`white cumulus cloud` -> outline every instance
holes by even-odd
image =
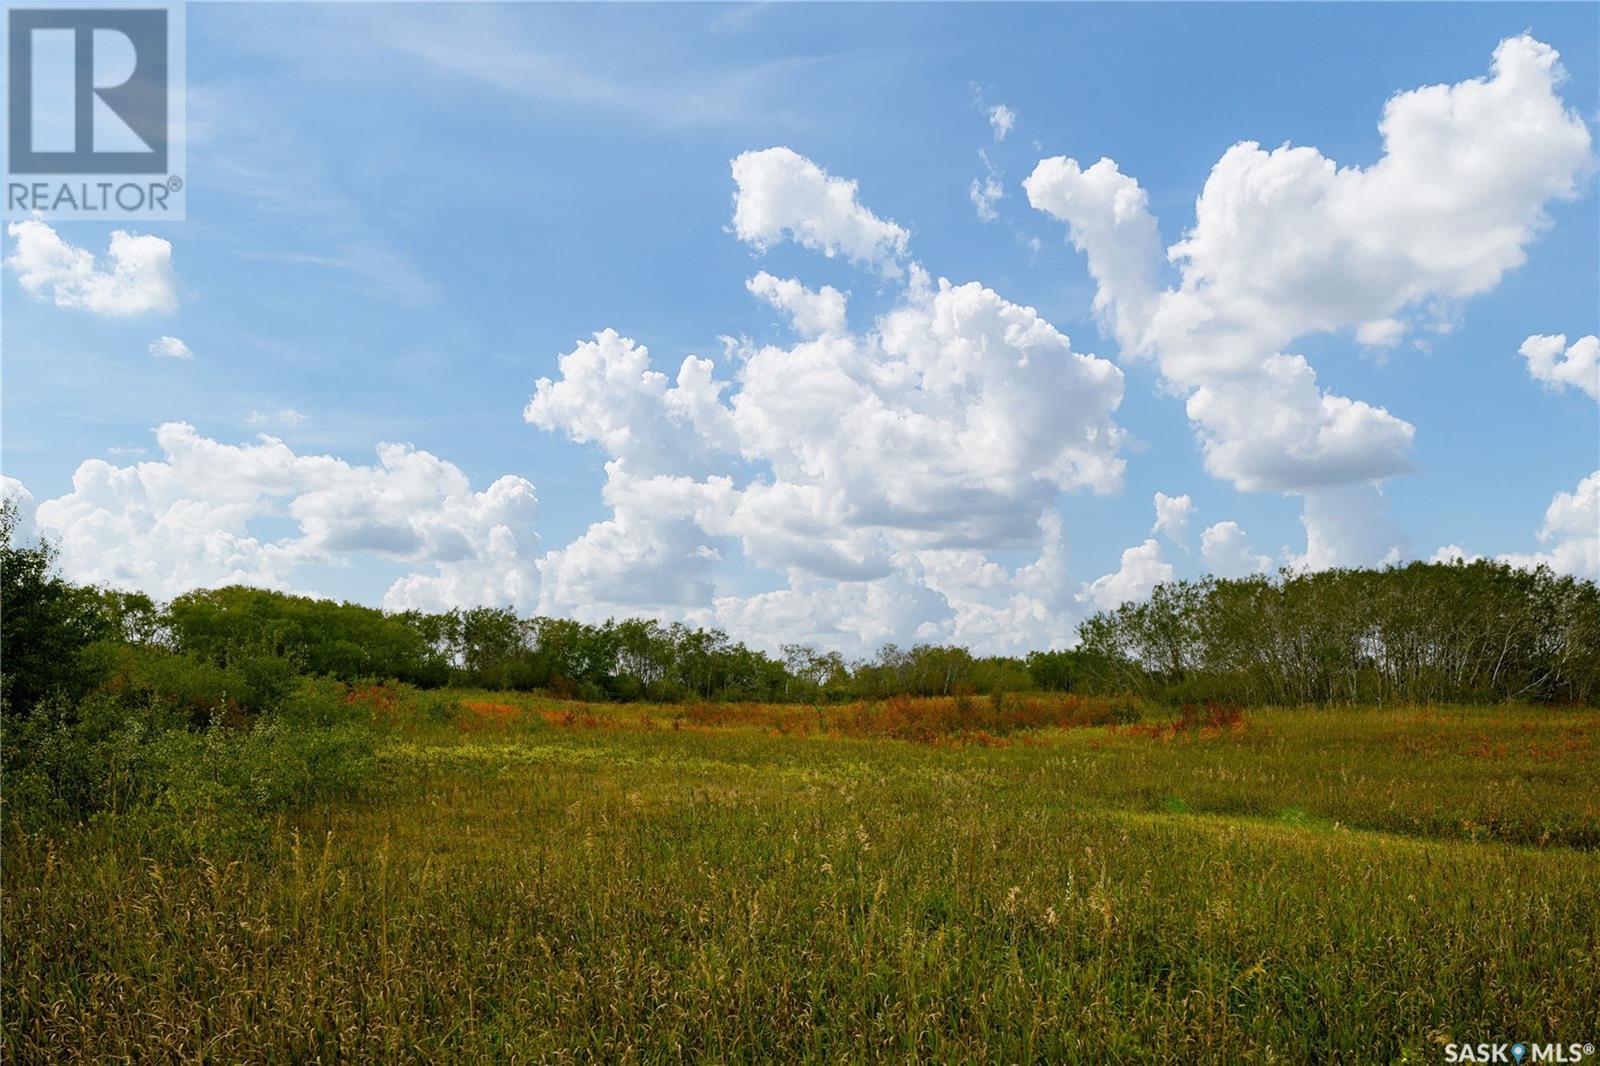
[[[1118,570],[1104,575],[1090,582],[1078,596],[1100,610],[1113,609],[1125,603],[1146,599],[1158,584],[1174,580],[1174,568],[1162,558],[1159,542],[1152,538],[1123,551]]]
[[[1535,379],[1552,388],[1572,387],[1584,392],[1592,399],[1600,400],[1600,337],[1589,335],[1580,338],[1567,347],[1565,335],[1530,335],[1519,348],[1519,355],[1527,361],[1529,374]]]
[[[1290,560],[1293,566],[1315,570],[1339,567],[1363,567],[1394,564],[1404,558],[1409,550],[1406,538],[1389,518],[1381,486],[1368,483],[1355,483],[1308,490],[1303,493],[1302,523],[1307,535],[1306,551]]]
[[[1158,491],[1153,498],[1156,520],[1151,529],[1152,533],[1164,533],[1175,545],[1186,543],[1188,523],[1197,508],[1188,494],[1174,497]]]
[[[862,330],[848,328],[843,294],[762,273],[746,282],[750,292],[788,314],[798,339],[793,344],[740,345],[729,379],[717,378],[715,363],[690,355],[674,381],[653,368],[647,348],[608,329],[559,358],[559,377],[539,380],[524,416],[536,426],[600,448],[609,459],[603,495],[612,515],[541,562],[543,606],[605,614],[643,607],[652,612],[746,624],[759,612],[783,619],[770,632],[807,624],[824,639],[854,645],[838,631],[864,602],[922,605],[919,625],[897,630],[897,639],[957,634],[989,648],[1068,639],[1072,606],[1056,497],[1072,490],[1111,492],[1121,484],[1123,433],[1112,418],[1122,397],[1123,377],[1112,363],[1073,350],[1070,340],[1031,308],[1011,302],[980,283],[955,284],[912,265],[897,300]],[[736,553],[758,568],[783,574],[787,588],[746,598],[718,593],[716,562]],[[787,233],[828,231],[839,205],[824,199],[782,227]],[[1012,569],[993,562],[989,552],[1039,545],[1038,560]],[[781,157],[785,170],[816,176],[825,173],[808,160]],[[824,179],[847,191],[850,213],[877,218],[854,200],[854,183]],[[868,253],[853,257],[868,267],[881,261]],[[751,182],[740,178],[740,206]],[[822,252],[845,243],[813,243]]]
[[[787,314],[795,332],[805,337],[840,335],[845,332],[847,296],[830,286],[823,286],[817,290],[808,289],[796,279],[779,279],[763,270],[745,283],[749,292]]]
[[[1128,358],[1154,357],[1168,388],[1184,396],[1209,472],[1243,490],[1324,494],[1339,486],[1375,482],[1409,470],[1413,426],[1386,410],[1324,389],[1306,359],[1283,349],[1307,333],[1351,330],[1363,345],[1393,344],[1417,321],[1437,323],[1455,303],[1490,289],[1525,259],[1527,246],[1548,223],[1547,204],[1576,194],[1592,162],[1589,130],[1556,91],[1565,76],[1554,50],[1526,35],[1504,39],[1495,50],[1489,76],[1402,92],[1389,99],[1379,125],[1384,152],[1372,166],[1338,166],[1314,148],[1286,145],[1269,150],[1250,140],[1231,146],[1214,166],[1197,202],[1194,226],[1166,252],[1177,283],[1163,287],[1159,236],[1143,189],[1108,159],[1086,168],[1067,158],[1044,159],[1024,183],[1031,205],[1063,221],[1099,286],[1094,307]],[[1308,559],[1375,563],[1394,549],[1394,539],[1345,521],[1307,496]]]
[[[1449,544],[1439,548],[1430,556],[1428,561],[1435,564],[1444,563],[1470,563],[1479,561],[1482,557],[1454,544]]]
[[[1244,531],[1237,522],[1229,520],[1213,524],[1201,533],[1201,555],[1210,573],[1221,578],[1240,578],[1254,574],[1271,572],[1274,563],[1270,556],[1259,554],[1251,549]]]
[[[858,263],[874,266],[890,276],[899,276],[909,237],[907,230],[878,216],[859,203],[857,182],[831,176],[817,164],[789,148],[783,146],[743,153],[730,164],[736,187],[733,226],[737,237],[762,251],[787,238],[830,257],[841,254]]]
[[[13,246],[5,261],[25,291],[34,296],[51,298],[56,306],[111,317],[171,311],[177,307],[177,278],[172,263],[172,244],[154,235],[135,235],[122,230],[113,231],[105,259],[65,241],[47,224],[34,220],[25,220],[6,227]]]
[[[1573,492],[1557,492],[1545,513],[1537,538],[1548,546],[1546,550],[1530,554],[1511,554],[1499,556],[1500,560],[1515,565],[1529,567],[1544,565],[1561,574],[1600,580],[1600,469],[1581,480]]]
[[[166,423],[155,431],[162,459],[123,467],[93,458],[78,465],[70,493],[38,503],[37,525],[60,543],[62,570],[75,580],[141,590],[162,597],[235,582],[278,588],[297,588],[303,566],[340,564],[363,554],[418,567],[391,587],[385,605],[439,607],[491,603],[533,607],[537,589],[534,522],[537,504],[532,484],[518,477],[504,477],[477,493],[457,466],[399,443],[379,445],[377,465],[355,465],[328,455],[299,455],[274,437],[236,446],[206,438],[187,423]]]

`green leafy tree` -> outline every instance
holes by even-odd
[[[95,642],[115,636],[116,624],[99,592],[70,584],[57,573],[55,548],[43,538],[30,544],[19,542],[20,508],[14,499],[0,503],[0,702],[6,715],[28,716],[43,699],[57,694],[75,700],[99,682],[84,660],[84,651]]]

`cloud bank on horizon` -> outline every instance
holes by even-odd
[[[1589,126],[1562,100],[1559,56],[1528,34],[1501,41],[1486,76],[1399,92],[1383,106],[1381,156],[1369,166],[1340,165],[1314,147],[1237,142],[1210,169],[1183,237],[1165,248],[1147,191],[1112,159],[1041,158],[1021,185],[1028,206],[1061,227],[1094,279],[1093,314],[1116,347],[1116,360],[1084,350],[1041,313],[979,280],[943,277],[916,258],[913,229],[872,209],[861,184],[784,145],[746,151],[733,158],[730,234],[760,258],[785,245],[847,264],[888,306],[854,313],[850,291],[765,270],[725,281],[784,316],[783,342],[730,339],[720,361],[695,355],[658,366],[647,345],[602,322],[535,382],[522,414],[532,432],[557,435],[603,457],[603,517],[557,548],[541,540],[535,486],[508,475],[478,491],[452,461],[403,444],[378,443],[372,465],[298,452],[273,435],[229,445],[178,421],[155,429],[159,458],[127,465],[85,459],[66,494],[39,501],[8,477],[32,527],[57,539],[70,577],[164,595],[235,582],[312,592],[310,569],[371,557],[401,570],[381,596],[385,607],[437,609],[488,604],[594,620],[640,614],[717,626],[763,647],[796,640],[861,654],[887,641],[946,641],[1002,653],[1067,644],[1084,614],[1145,597],[1191,554],[1218,576],[1393,562],[1417,556],[1388,509],[1412,468],[1418,429],[1399,412],[1325,386],[1299,342],[1330,333],[1368,350],[1419,344],[1526,261],[1556,202],[1584,195],[1594,162]],[[1207,474],[1243,493],[1285,495],[1299,500],[1304,549],[1260,552],[1234,517],[1210,514],[1201,533],[1189,485],[1155,493],[1149,529],[1132,530],[1115,571],[1074,578],[1068,552],[1081,501],[1124,493],[1130,464],[1149,462],[1117,420],[1134,369],[1146,367],[1183,406]],[[104,317],[176,314],[181,290],[169,241],[117,231],[104,257],[71,244],[43,222],[13,223],[6,264],[27,294],[65,311]],[[1600,579],[1600,469],[1527,521],[1534,550],[1502,559]],[[1596,337],[1530,334],[1519,350],[1532,388],[1576,390],[1600,400]],[[981,218],[992,221],[1004,184],[994,166],[969,192]],[[1019,128],[1018,112],[999,102],[983,109],[996,146]],[[767,578],[764,591],[730,591],[723,578],[732,560]],[[149,354],[188,361],[189,345],[163,333]],[[256,425],[298,426],[304,414],[251,414]],[[1453,543],[1432,558],[1474,558]]]

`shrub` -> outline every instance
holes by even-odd
[[[261,713],[275,708],[296,689],[299,679],[293,663],[282,655],[256,654],[236,660],[232,667],[237,681],[236,698],[239,705],[248,712]]]
[[[1118,725],[1129,725],[1136,724],[1142,720],[1143,714],[1138,702],[1130,697],[1125,697],[1115,701],[1111,707],[1111,723]]]
[[[277,707],[276,718],[296,728],[326,728],[342,725],[366,724],[372,721],[374,709],[370,701],[355,698],[362,690],[351,691],[342,683],[325,679],[301,678]]]
[[[42,702],[28,719],[6,722],[3,767],[6,812],[32,831],[57,823],[78,823],[100,810],[124,811],[147,802],[155,794],[157,774],[153,740],[172,729],[180,719],[167,707],[131,709],[109,695],[97,694],[75,703],[59,697]]]
[[[88,648],[84,657],[103,680],[103,687],[130,705],[169,705],[188,718],[195,728],[203,727],[219,715],[254,717],[273,710],[298,689],[299,682],[291,661],[275,655],[241,656],[226,667],[202,656],[177,652],[155,645],[101,643]]]
[[[162,735],[156,743],[157,792],[147,807],[130,813],[129,821],[155,846],[178,851],[225,855],[263,846],[272,827],[268,817],[307,803],[358,796],[369,784],[376,764],[369,731],[349,724],[325,728],[295,726],[273,714],[244,731],[215,726],[203,733],[174,730]]]
[[[375,765],[371,728],[349,718],[318,721],[330,705],[313,689],[291,707],[297,718],[271,712],[243,728],[224,724],[220,715],[203,730],[188,729],[190,712],[160,698],[131,703],[105,692],[71,703],[59,698],[42,702],[31,717],[6,724],[3,766],[6,814],[29,832],[97,821],[140,838],[151,850],[226,853],[259,845],[270,827],[265,817],[305,803],[359,795],[370,783]]]
[[[427,724],[439,726],[450,725],[457,721],[461,713],[460,701],[442,691],[424,691],[417,694],[413,701],[420,719]]]

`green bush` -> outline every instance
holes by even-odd
[[[45,700],[29,718],[8,720],[5,725],[3,771],[5,783],[4,800],[8,817],[15,817],[26,829],[35,830],[54,824],[81,822],[96,812],[128,810],[149,802],[155,793],[159,772],[153,742],[179,724],[179,718],[167,707],[131,709],[107,694],[97,694],[75,703],[59,698]]]
[[[450,725],[456,720],[460,712],[459,701],[445,692],[437,690],[425,690],[417,693],[413,698],[419,717],[428,724],[438,726]]]
[[[314,695],[294,704],[299,720],[270,712],[243,729],[216,722],[200,730],[188,728],[188,711],[160,699],[130,704],[104,692],[75,703],[47,699],[30,718],[6,723],[3,766],[6,816],[31,832],[97,821],[140,838],[151,850],[225,854],[259,845],[270,829],[268,817],[305,803],[358,796],[371,784],[375,763],[371,726],[350,719],[316,721],[311,707],[329,708]]]
[[[370,722],[371,710],[369,705],[351,702],[347,697],[348,690],[342,683],[320,678],[300,678],[279,702],[274,714],[277,719],[294,727],[319,729],[345,725],[360,725]]]
[[[202,733],[172,730],[156,741],[157,790],[150,804],[125,816],[153,846],[184,852],[227,855],[258,848],[272,831],[270,817],[306,803],[359,796],[371,780],[376,761],[369,732],[359,726],[346,725],[323,728],[294,726],[275,715],[268,715],[246,731],[215,727]]]
[[[286,658],[278,655],[259,654],[236,659],[230,667],[240,685],[236,690],[236,699],[241,708],[252,713],[263,713],[276,707],[296,689],[299,679],[293,663]]]

